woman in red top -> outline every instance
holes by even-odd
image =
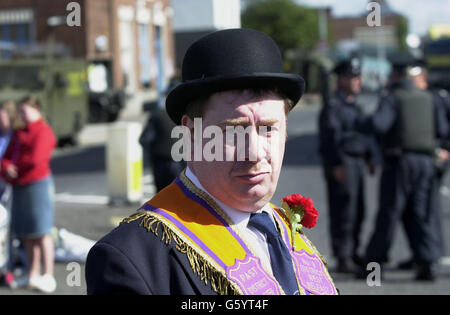
[[[51,175],[50,164],[51,154],[56,145],[56,139],[50,126],[43,120],[40,109],[40,104],[35,96],[28,96],[19,103],[19,112],[26,126],[16,131],[1,162],[1,174],[13,187],[13,195],[11,217],[11,232],[22,239],[27,256],[29,268],[29,287],[49,293],[56,289],[56,282],[53,276],[54,258],[54,247],[51,232],[53,225],[54,212],[53,203],[53,180]],[[43,258],[44,275],[40,275],[40,263]]]

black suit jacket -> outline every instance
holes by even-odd
[[[173,244],[167,245],[161,239],[161,228],[157,236],[152,232],[139,225],[141,220],[137,220],[130,223],[123,223],[97,242],[87,255],[86,270],[87,292],[90,296],[94,294],[107,295],[130,295],[134,294],[143,295],[153,294],[160,295],[212,295],[217,293],[213,291],[210,285],[203,282],[198,275],[193,272],[186,255],[178,251]]]

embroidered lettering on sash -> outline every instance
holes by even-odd
[[[321,260],[316,256],[308,253],[303,249],[295,252],[291,252],[292,259],[294,260],[296,269],[296,273],[301,286],[313,294],[320,295],[333,295],[337,293],[334,286],[330,280],[326,275],[324,266]]]
[[[254,295],[277,295],[281,294],[278,284],[271,277],[263,268],[259,259],[259,258],[249,255],[243,260],[238,260],[237,258],[235,265],[227,268],[227,277],[239,285],[241,289],[245,294]]]

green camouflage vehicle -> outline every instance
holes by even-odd
[[[306,88],[305,95],[300,102],[311,105],[315,104],[321,106],[326,106],[335,83],[335,78],[332,73],[332,70],[334,66],[334,60],[330,54],[313,51],[296,50],[298,51],[291,51],[286,58],[290,65],[290,72],[299,74],[306,80]]]
[[[450,37],[446,37],[435,40],[430,40],[424,43],[424,57],[428,68],[430,85],[441,88],[443,88],[450,91]]]
[[[77,134],[87,122],[88,116],[88,100],[87,79],[86,70],[87,68],[85,60],[68,59],[66,58],[49,60],[45,59],[20,59],[0,60],[0,102],[8,100],[17,101],[28,94],[32,93],[37,95],[42,105],[42,109],[45,117],[51,126],[60,143],[75,143]]]

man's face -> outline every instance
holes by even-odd
[[[339,79],[340,84],[340,88],[344,90],[347,94],[354,94],[352,95],[358,94],[361,90],[361,77],[359,76],[341,76]]]
[[[426,90],[428,88],[428,84],[426,75],[422,73],[417,75],[416,75],[412,77],[413,82],[416,87],[417,88],[422,90]]]
[[[194,161],[187,163],[206,190],[222,202],[236,209],[247,212],[253,212],[263,207],[271,198],[275,191],[281,169],[285,146],[286,136],[286,117],[283,99],[277,95],[269,94],[256,98],[251,91],[227,91],[214,94],[209,98],[203,118],[202,125],[203,130],[209,126],[219,126],[223,132],[223,152],[226,157],[221,161]],[[244,145],[238,141],[226,141],[227,129],[240,127],[248,131]],[[183,121],[186,126],[191,129],[194,125],[190,118],[184,116]]]
[[[359,76],[353,76],[350,80],[350,86],[352,94],[356,94],[360,93],[361,89],[361,77]]]

